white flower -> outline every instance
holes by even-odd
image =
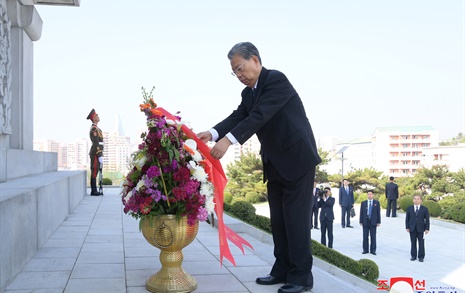
[[[194,150],[194,155],[191,157],[197,162],[198,162],[202,160],[203,159],[200,153],[196,150]]]
[[[213,213],[214,212],[215,204],[213,200],[214,200],[214,197],[212,196],[210,196],[206,198],[205,207],[208,211],[209,213]]]
[[[202,167],[196,164],[196,162],[192,161],[189,162],[190,166],[190,172],[192,176],[193,177],[198,181],[203,182],[207,180],[208,176],[205,171]]]
[[[166,123],[169,125],[174,125],[177,123],[175,121],[170,119],[166,119]]]
[[[134,160],[134,165],[135,165],[137,169],[141,170],[142,168],[145,164],[147,160],[148,159],[144,156],[138,155]]]
[[[133,188],[129,193],[128,191],[128,193],[125,197],[124,199],[126,203],[127,202],[128,202],[131,197],[132,197],[134,190]]]
[[[191,139],[187,139],[184,143],[186,145],[192,150],[194,151],[197,150],[197,142],[196,144],[195,140]]]
[[[199,191],[201,195],[206,196],[212,196],[213,192],[213,188],[211,183],[207,181],[208,182],[202,182],[201,186],[200,191]]]
[[[141,187],[144,187],[145,185],[145,181],[143,176],[141,180],[139,180],[139,181],[136,186],[135,188],[137,190],[135,191],[139,191]]]

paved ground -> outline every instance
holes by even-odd
[[[353,229],[341,227],[341,210],[338,204],[338,196],[334,207],[335,217],[333,234],[334,238],[333,248],[338,251],[356,260],[366,258],[375,261],[379,267],[380,273],[380,280],[398,276],[411,277],[415,280],[426,281],[426,287],[431,287],[455,288],[448,291],[442,291],[446,293],[453,292],[465,292],[465,225],[451,223],[439,220],[430,220],[430,233],[425,236],[425,258],[423,264],[418,261],[410,261],[410,238],[405,229],[405,213],[398,213],[396,218],[386,217],[386,211],[382,210],[381,226],[377,230],[377,255],[366,254],[362,256],[362,229],[359,223],[359,204],[355,207],[357,215],[351,222]],[[257,214],[269,216],[268,204],[257,206]],[[312,238],[320,243],[321,232],[317,230],[312,230]],[[338,193],[335,188],[333,195]]]
[[[105,196],[101,197],[86,196],[79,205],[6,288],[5,293],[24,293],[28,292],[43,293],[73,292],[88,293],[147,292],[145,288],[145,280],[160,269],[159,250],[147,243],[138,229],[138,221],[122,213],[122,208],[119,196],[119,188],[105,189]],[[194,292],[252,292],[256,293],[267,292],[276,292],[280,285],[268,286],[260,286],[255,283],[255,277],[268,274],[274,259],[272,252],[273,247],[269,242],[269,236],[262,233],[238,233],[253,245],[254,250],[246,249],[244,256],[239,249],[230,244],[231,250],[238,266],[231,265],[226,259],[220,267],[218,238],[216,229],[201,223],[197,239],[184,250],[183,268],[198,281],[198,289]],[[313,270],[315,285],[312,292],[331,292],[351,293],[377,292],[375,286],[315,259]],[[226,217],[227,223],[232,228],[249,227],[239,221]],[[343,242],[338,231],[336,238],[336,247],[339,248]],[[356,231],[344,231],[351,237],[357,233]],[[264,243],[257,239],[265,239]]]
[[[138,230],[138,221],[122,213],[118,188],[106,189],[104,197],[86,197],[9,285],[4,292],[13,293],[33,292],[42,293],[75,292],[83,293],[102,292],[146,292],[144,285],[146,279],[160,268],[158,257],[159,250],[149,245]],[[415,280],[425,280],[427,288],[454,288],[444,292],[465,292],[465,225],[448,223],[432,219],[431,232],[426,237],[426,255],[424,263],[409,261],[409,237],[404,228],[404,214],[399,213],[397,218],[387,218],[383,215],[381,227],[378,228],[378,242],[377,255],[361,255],[362,232],[356,217],[352,224],[355,228],[342,228],[340,224],[340,208],[335,207],[336,219],[334,225],[334,249],[355,259],[366,258],[374,260],[380,268],[380,280],[398,276],[411,277]],[[254,283],[255,278],[268,273],[273,262],[272,247],[269,241],[262,242],[264,236],[252,233],[238,233],[253,245],[254,250],[246,249],[245,255],[232,245],[230,245],[238,266],[231,265],[227,260],[220,267],[217,230],[202,222],[197,239],[184,250],[183,268],[198,280],[198,289],[194,292],[276,292],[279,286],[260,286]],[[315,281],[313,292],[380,292],[373,286],[315,259],[313,270]],[[262,205],[257,208],[257,214],[268,215],[268,205]],[[243,224],[239,221],[226,217],[227,223],[232,227]],[[319,241],[320,235],[319,230],[312,230],[312,238]]]

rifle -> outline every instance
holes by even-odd
[[[103,176],[102,173],[102,169],[99,169],[99,191],[98,191],[102,196],[103,194],[102,180]]]

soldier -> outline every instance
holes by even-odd
[[[97,190],[97,185],[96,180],[98,172],[101,171],[103,164],[103,150],[104,146],[103,139],[103,134],[101,130],[98,126],[98,122],[100,121],[99,115],[98,115],[93,108],[86,118],[92,121],[92,125],[90,129],[90,138],[92,142],[92,145],[89,153],[91,162],[91,167],[90,165],[91,173],[91,177],[90,181],[91,185],[91,195],[96,196],[103,195],[103,193]]]

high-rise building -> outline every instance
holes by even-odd
[[[112,132],[103,132],[104,140],[104,152],[103,167],[105,171],[112,172],[120,172],[124,174],[129,172],[129,166],[131,154],[131,142],[130,138],[125,136],[121,136],[118,131]]]
[[[373,150],[375,156],[373,164],[375,168],[390,176],[407,176],[415,174],[417,169],[421,167],[421,162],[424,148],[433,147],[438,146],[439,135],[437,130],[430,126],[409,126],[405,127],[380,127],[375,130],[372,136]]]

